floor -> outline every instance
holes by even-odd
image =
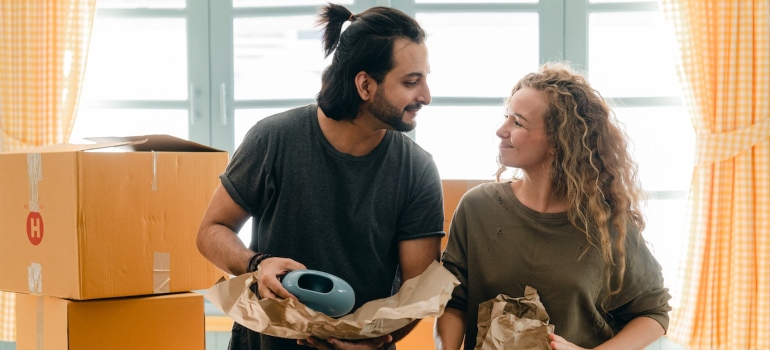
[[[206,337],[206,350],[227,350],[230,334],[223,332],[207,332]],[[663,337],[655,343],[645,349],[648,350],[685,350],[684,348],[674,343],[667,338]],[[398,350],[424,350],[422,349],[408,349],[399,347]],[[0,350],[15,350],[15,348],[9,348],[5,349],[0,346]]]
[[[206,350],[227,350],[230,337],[230,332],[206,332]],[[655,343],[645,349],[648,350],[684,350],[684,348],[674,343],[667,338],[663,337]],[[205,314],[220,316],[224,314],[206,300],[205,303]],[[419,330],[425,334],[417,334],[420,340],[419,344],[430,343],[429,337],[431,337],[432,329],[426,330],[415,329],[415,332]],[[0,350],[16,350],[16,344],[14,343],[0,341]],[[410,349],[406,347],[410,345],[414,347],[413,343],[402,344],[399,350],[424,350],[422,349]],[[428,338],[428,341],[423,341],[423,338]],[[425,347],[421,345],[419,347]]]
[[[226,350],[228,345],[230,334],[223,332],[206,332],[206,350]],[[684,348],[672,342],[665,337],[645,349],[648,350],[684,350]],[[0,342],[0,350],[16,350],[15,343]],[[401,350],[413,350],[411,349],[398,349]]]

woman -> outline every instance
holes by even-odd
[[[516,84],[508,100],[504,123],[496,133],[500,140],[498,181],[477,186],[464,195],[453,217],[447,247],[442,258],[444,266],[462,282],[455,290],[445,312],[436,322],[435,339],[438,349],[458,349],[465,338],[465,350],[476,346],[478,305],[503,293],[511,297],[523,296],[526,285],[536,289],[555,329],[549,340],[552,349],[642,349],[664,335],[668,325],[669,293],[664,287],[660,266],[647,248],[641,234],[645,224],[639,207],[644,195],[636,176],[636,165],[628,153],[626,138],[615,122],[605,101],[583,78],[564,63],[551,63],[526,76]],[[519,169],[512,181],[500,182],[500,176],[507,166]]]

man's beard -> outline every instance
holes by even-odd
[[[414,122],[410,124],[403,121],[404,110],[400,110],[388,101],[383,92],[378,91],[374,95],[372,103],[368,105],[367,110],[379,120],[388,125],[401,132],[407,132],[412,130],[417,126]],[[421,104],[417,104],[416,106],[406,106],[410,109],[420,109]]]

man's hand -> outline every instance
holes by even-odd
[[[326,350],[375,350],[380,348],[385,344],[390,342],[394,339],[389,334],[375,338],[358,340],[342,340],[334,338],[331,338],[324,340],[314,337],[310,337],[306,340],[298,339],[297,344],[312,347],[317,349]]]
[[[262,261],[259,265],[258,293],[261,298],[270,298],[274,299],[281,298],[287,298],[298,299],[285,289],[279,279],[290,271],[306,269],[304,265],[298,262],[287,258],[271,257]]]

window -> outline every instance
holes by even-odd
[[[454,0],[349,0],[340,2],[356,13],[377,5],[394,6],[414,16],[427,31],[432,70],[429,80],[434,102],[420,112],[417,129],[409,135],[433,154],[443,179],[491,179],[496,169],[497,139],[494,132],[501,121],[503,101],[519,78],[547,60],[567,59],[586,71],[593,86],[613,102],[615,112],[631,137],[634,154],[640,165],[640,178],[651,197],[646,213],[649,226],[645,233],[663,267],[667,284],[674,289],[686,202],[692,166],[694,134],[681,100],[674,67],[674,40],[654,1],[568,0],[496,0],[483,2]],[[321,49],[319,28],[314,27],[314,17],[325,0],[99,0],[80,109],[71,140],[92,136],[162,133],[178,136],[232,152],[255,121],[282,110],[314,102],[323,68],[329,63]],[[240,235],[248,242],[250,224]]]

